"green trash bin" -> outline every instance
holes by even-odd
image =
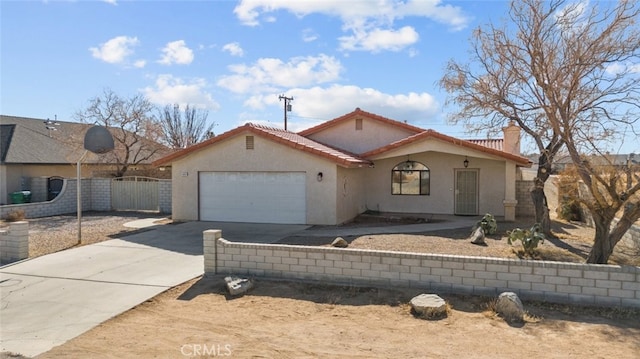
[[[10,194],[10,197],[12,204],[20,204],[24,203],[24,196],[22,192],[14,192]]]
[[[23,197],[24,204],[25,203],[30,203],[31,201],[31,192],[29,191],[22,191]]]

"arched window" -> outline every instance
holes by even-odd
[[[430,195],[430,170],[423,163],[412,161],[405,161],[395,166],[392,170],[392,195]]]

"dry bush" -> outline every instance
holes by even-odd
[[[15,222],[22,221],[26,218],[24,210],[13,210],[9,212],[2,218],[7,222]]]

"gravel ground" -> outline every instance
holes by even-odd
[[[56,252],[77,246],[77,216],[73,214],[40,218],[28,219],[29,225],[29,257],[32,258]],[[90,244],[124,236],[140,229],[124,227],[125,223],[145,218],[156,217],[160,220],[163,217],[156,213],[118,212],[85,212],[82,217],[82,245]]]
[[[407,234],[402,233],[355,236],[342,236],[349,244],[349,248],[439,254],[475,256],[505,258],[522,258],[521,244],[517,242],[512,245],[508,245],[508,231],[518,228],[529,229],[534,222],[534,218],[521,218],[514,222],[498,222],[498,233],[486,237],[486,246],[482,246],[471,244],[469,239],[471,228]],[[538,246],[537,253],[535,259],[542,260],[584,263],[593,244],[594,229],[578,223],[571,223],[553,220],[552,231],[558,238],[546,240]],[[609,263],[640,266],[640,247],[621,241],[616,247]],[[318,237],[312,238],[300,236],[294,236],[283,239],[279,243],[288,244],[328,246],[336,237]],[[374,226],[387,225],[395,225],[386,221],[378,224],[372,223],[365,224]],[[362,222],[357,221],[344,226],[363,226]],[[407,223],[415,223],[413,218]]]
[[[510,246],[507,241],[507,231],[517,228],[529,228],[533,222],[533,218],[524,218],[514,222],[498,222],[498,233],[486,238],[486,246],[472,245],[469,240],[470,229],[460,229],[408,234],[403,233],[357,236],[343,236],[351,248],[422,253],[445,254],[506,258],[518,258],[522,254],[517,252],[521,247],[519,243]],[[41,256],[77,246],[77,217],[73,215],[63,215],[28,220],[30,236],[29,245],[29,258]],[[579,224],[553,221],[553,231],[559,238],[549,239],[539,245],[536,259],[570,262],[584,262],[592,245],[593,229]],[[164,217],[154,213],[118,212],[86,212],[82,219],[82,245],[95,243],[131,234],[141,229],[124,227],[125,223],[144,218],[157,218],[160,222]],[[610,260],[610,264],[640,265],[640,247],[619,242]],[[278,244],[329,245],[335,238],[295,236],[282,239]],[[356,221],[344,226],[391,226],[404,223],[396,221],[391,222],[384,220],[373,223],[369,218],[366,222]],[[406,223],[415,223],[413,218]]]

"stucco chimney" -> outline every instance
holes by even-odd
[[[521,128],[516,125],[515,121],[511,120],[508,124],[508,126],[503,128],[503,137],[504,141],[503,146],[503,151],[516,155],[520,155],[520,136]]]

